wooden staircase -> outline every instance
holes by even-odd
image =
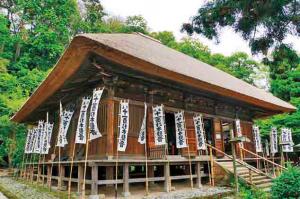
[[[264,190],[265,191],[270,191],[271,186],[273,177],[266,174],[260,170],[244,162],[238,161],[236,163],[237,173],[238,177],[243,180],[247,183],[256,187]],[[232,173],[233,175],[233,163],[231,159],[216,159],[215,163],[228,172]]]

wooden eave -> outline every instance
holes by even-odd
[[[270,115],[279,113],[292,112],[296,110],[293,106],[288,107],[282,106],[259,99],[231,90],[227,89],[181,74],[166,69],[159,66],[116,49],[93,40],[84,36],[77,36],[72,41],[70,45],[54,67],[52,71],[20,109],[12,118],[11,120],[15,122],[24,122],[29,115],[63,86],[65,82],[73,76],[78,70],[90,53],[94,53],[114,62],[145,74],[158,77],[164,79],[178,82],[180,84],[186,85],[198,89],[203,90],[223,96],[241,101],[266,110]]]

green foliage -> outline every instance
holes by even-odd
[[[271,189],[271,198],[274,199],[280,199],[284,198],[295,199],[300,198],[300,169],[297,167],[289,167],[288,170],[284,171],[279,177],[274,180]]]
[[[300,58],[295,51],[289,48],[288,46],[283,45],[277,48],[276,48],[272,55],[272,59],[265,59],[264,63],[268,65],[270,69],[271,87],[271,92],[276,96],[284,100],[288,101],[296,107],[297,107],[297,111],[293,113],[277,115],[266,120],[257,121],[257,122],[261,128],[262,136],[263,134],[266,138],[269,134],[271,126],[275,126],[279,128],[283,127],[287,127],[292,128],[293,136],[293,140],[296,144],[300,142],[300,78]]]
[[[214,38],[218,40],[218,36],[220,31],[220,27],[230,26],[237,32],[241,33],[244,39],[249,41],[249,46],[250,44],[253,53],[262,52],[267,55],[268,49],[275,45],[281,44],[288,34],[299,35],[300,33],[300,2],[296,0],[275,0],[265,1],[255,0],[251,1],[247,0],[217,0],[213,1],[209,1],[200,8],[190,23],[183,24],[183,30],[189,34],[198,33],[210,39]]]

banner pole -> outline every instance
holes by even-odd
[[[69,179],[68,184],[68,199],[72,198],[71,197],[71,183],[72,175],[74,160],[75,153],[76,143],[74,143],[74,147],[73,147],[71,160],[70,171]],[[75,138],[76,140],[76,137]]]
[[[89,142],[89,136],[90,132],[89,131],[89,127],[87,127],[87,134],[86,138],[87,136],[85,154],[84,169],[83,181],[82,190],[82,198],[84,199],[85,197],[85,190],[86,176],[87,160],[88,156],[89,144],[90,140]]]
[[[146,111],[145,109],[145,114],[147,115],[143,116],[146,118],[145,125],[145,142],[144,146],[145,154],[145,172],[146,176],[145,174],[146,179],[145,183],[146,189],[146,195],[149,195],[149,189],[148,174],[148,159],[147,144],[147,116],[148,108],[146,105],[147,109]],[[146,100],[146,95],[145,97],[145,102]]]
[[[119,159],[118,154],[119,156],[118,151],[119,135],[120,123],[121,119],[120,121],[121,107],[119,103],[118,121],[118,126],[117,133],[116,137],[117,135],[116,152],[116,156],[115,171],[116,176],[115,177],[115,198],[119,197],[118,196],[118,181],[117,183],[118,177],[118,157]],[[121,100],[120,104],[122,102]]]
[[[164,123],[165,137],[166,141],[165,146],[165,158],[166,158],[169,171],[169,176],[170,174],[170,161],[168,157],[167,157],[169,153],[168,150],[168,137],[167,133],[168,134],[166,130],[165,114],[165,110],[163,105],[163,115]],[[167,188],[168,190],[167,189],[168,192],[171,191],[171,182],[170,177],[167,182],[168,186]]]

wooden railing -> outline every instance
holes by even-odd
[[[263,175],[269,178],[274,178],[268,174],[252,166],[241,160],[237,159],[236,158],[236,162],[244,166],[249,169],[249,173],[251,173],[251,171],[255,172],[255,173]],[[213,150],[214,150],[220,153],[230,159],[233,160],[233,158],[232,156],[227,154],[219,149],[209,144],[206,145],[210,148],[211,165],[212,164],[213,166],[213,162],[217,162],[214,158],[213,160],[212,151]],[[213,173],[212,171],[211,173],[212,177],[211,175],[212,180],[212,182],[214,178]],[[213,172],[213,168],[212,166],[212,170]],[[252,179],[249,180],[252,181]],[[212,184],[214,184],[213,182]],[[252,177],[252,174],[251,175]]]
[[[283,172],[282,171],[287,169],[287,168],[268,159],[253,152],[241,147],[241,151],[248,153],[254,156],[255,158],[256,156],[257,161],[261,160],[270,164],[271,164],[272,169],[273,171],[273,175],[277,177],[275,169],[276,170],[279,172]],[[269,165],[264,164],[265,173],[267,173],[267,170],[269,170]]]

